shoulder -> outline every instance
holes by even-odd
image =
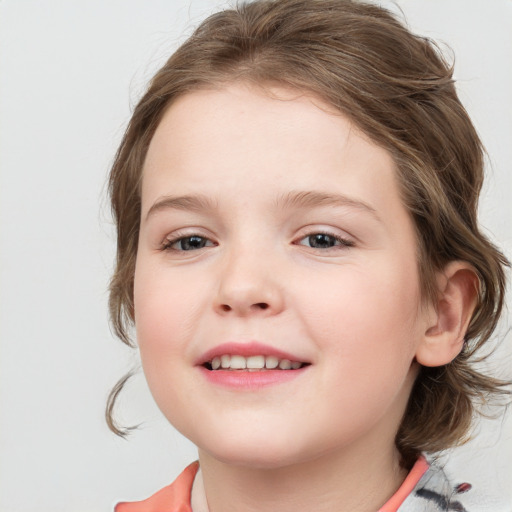
[[[117,512],[192,512],[190,504],[191,491],[194,479],[199,466],[197,461],[188,466],[171,485],[165,487],[147,499],[135,502],[121,502],[116,505],[114,511]]]

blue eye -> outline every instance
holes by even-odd
[[[182,237],[172,240],[167,240],[164,244],[163,249],[165,250],[188,251],[192,251],[201,249],[205,247],[214,245],[212,241],[207,238],[201,236],[195,235],[190,236]]]
[[[327,249],[338,246],[345,247],[351,247],[355,244],[350,241],[334,235],[326,233],[315,233],[305,237],[299,241],[299,244],[302,245],[317,249]]]

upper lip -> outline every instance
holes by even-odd
[[[201,355],[196,364],[201,365],[212,361],[216,357],[220,357],[223,355],[237,355],[247,357],[259,355],[270,356],[274,356],[280,359],[287,359],[291,361],[307,362],[300,357],[268,345],[256,341],[252,341],[247,343],[231,342],[224,343],[213,348]]]

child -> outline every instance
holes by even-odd
[[[464,510],[464,493],[471,485],[452,486],[438,467],[428,463],[423,455],[462,443],[468,435],[475,399],[506,393],[505,383],[475,370],[472,360],[491,335],[503,308],[506,258],[478,231],[477,203],[483,175],[483,147],[455,91],[451,71],[431,42],[413,35],[386,11],[374,5],[346,0],[261,0],[210,16],[157,73],[134,113],[115,160],[109,183],[118,234],[117,267],[111,283],[111,314],[117,334],[129,345],[128,326],[134,322],[144,371],[155,400],[168,420],[199,447],[199,463],[191,464],[174,483],[143,502],[118,504],[116,512],[293,510],[382,511]],[[108,402],[109,425],[122,434],[110,415],[123,380]]]

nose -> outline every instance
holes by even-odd
[[[284,309],[284,299],[281,281],[276,263],[252,250],[250,255],[247,250],[230,257],[222,270],[219,282],[216,300],[214,306],[217,312],[222,315],[247,316],[257,315],[268,316],[279,314]]]

